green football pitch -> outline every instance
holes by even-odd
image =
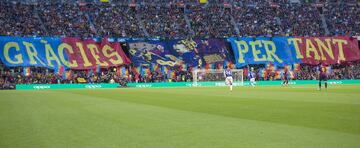
[[[189,88],[155,88],[145,89],[125,88],[121,89],[71,90],[21,91],[0,91],[0,148],[14,148],[21,147],[25,148],[60,147],[89,148],[93,147],[106,148],[136,148],[224,148],[255,147],[292,148],[296,147],[303,148],[360,148],[360,85],[350,85],[332,86],[326,91],[317,91],[315,86],[306,86],[302,85],[290,87],[235,87],[233,92],[229,92],[227,87]]]

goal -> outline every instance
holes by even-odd
[[[225,70],[213,69],[206,69],[208,70],[202,69],[194,69],[193,72],[193,86],[226,86],[225,82],[224,71]],[[244,85],[243,69],[232,69],[233,77],[233,86],[242,86]]]

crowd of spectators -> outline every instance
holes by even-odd
[[[360,61],[355,61],[357,62],[352,62],[345,64],[341,64],[329,65],[328,68],[331,67],[329,71],[329,69],[327,69],[327,73],[328,79],[338,80],[343,79],[360,79]],[[291,79],[300,80],[317,80],[319,75],[319,66],[313,65],[311,65],[301,64],[301,67],[299,71],[294,70],[294,77]],[[257,78],[257,80],[275,80],[276,78],[276,72],[269,70],[267,70],[268,74],[264,77],[263,77],[259,74],[259,70],[264,67],[261,65],[255,65],[255,71]],[[290,79],[290,74],[288,76]]]
[[[95,27],[94,31],[95,29],[97,32],[96,36],[105,37],[109,36],[114,37],[144,37],[144,34],[145,35],[141,29],[138,21],[136,17],[137,12],[135,8],[121,5],[106,4],[100,5],[92,4],[94,5],[88,5],[88,13]]]
[[[124,37],[135,38],[139,37],[172,39],[192,37],[221,38],[232,36],[314,36],[337,35],[360,36],[360,4],[355,0],[320,0],[322,5],[316,5],[312,3],[292,3],[288,0],[274,0],[270,1],[260,0],[212,0],[209,4],[201,5],[191,0],[172,0],[168,1],[162,0],[151,1],[145,0],[134,1],[122,0],[113,0],[114,3],[74,3],[70,0],[63,3],[55,2],[33,3],[29,4],[6,1],[0,1],[0,36],[64,36],[88,38],[93,37]],[[86,83],[161,82],[170,81],[174,82],[183,81],[193,81],[192,71],[183,71],[178,68],[171,68],[175,75],[168,77],[160,71],[154,71],[145,75],[138,74],[131,71],[125,78],[112,69],[104,69],[99,73],[92,73],[88,71],[73,71],[70,79],[65,79],[51,70],[32,67],[30,76],[24,76],[22,67],[8,68],[0,63],[0,88],[14,88],[15,84],[44,83],[80,83],[77,78],[83,78]],[[333,69],[330,75],[330,79],[360,79],[360,62],[355,62],[347,65],[333,65]],[[301,70],[296,72],[295,79],[304,80],[317,79],[317,71],[316,66],[302,65]],[[222,79],[219,75],[207,75],[201,80],[217,80]],[[265,79],[257,75],[257,80],[269,80],[274,79],[274,73],[270,73]],[[259,64],[255,69],[258,75]]]
[[[332,65],[331,71],[329,75],[328,74],[328,79],[337,79],[335,80],[344,79],[360,79],[360,61],[356,61],[358,62],[347,63],[349,64],[336,65]],[[297,73],[297,79],[302,80],[313,80],[318,79],[318,71],[317,67],[309,65],[304,65],[301,70]]]
[[[148,73],[141,74],[136,72],[133,67],[129,69],[129,71],[126,75],[117,73],[117,68],[102,69],[100,72],[96,73],[90,70],[71,70],[71,77],[64,77],[64,75],[60,75],[49,69],[36,67],[31,67],[31,71],[30,75],[26,76],[25,75],[22,67],[9,68],[1,64],[0,67],[0,89],[14,89],[16,84],[46,84],[91,83],[119,83],[123,86],[130,82],[137,83],[162,82],[193,82],[193,71],[189,69],[183,70],[178,67],[171,67],[172,74],[164,74],[162,70],[152,71]],[[333,65],[328,75],[328,79],[338,80],[343,79],[360,79],[360,61],[344,64],[338,65],[340,64]],[[301,69],[295,72],[293,80],[317,80],[319,73],[318,66],[301,64]],[[197,81],[224,81],[223,73],[207,73],[202,71],[197,73]],[[276,80],[276,74],[268,69],[268,73],[264,78],[258,71],[264,67],[264,65],[252,65],[253,68],[256,75],[256,80]],[[244,69],[243,77],[245,81],[247,78],[247,73]],[[288,75],[289,79],[290,75]]]
[[[100,73],[95,73],[88,71],[83,70],[79,70],[75,71],[71,70],[71,77],[64,77],[64,75],[60,75],[51,70],[43,68],[35,67],[31,67],[29,75],[25,75],[22,67],[9,68],[1,67],[0,78],[0,89],[14,89],[16,84],[63,84],[86,83],[122,83],[123,80],[122,77],[116,75],[116,73],[109,70],[105,70]]]
[[[236,33],[234,27],[231,23],[230,9],[226,9],[222,7],[215,5],[211,5],[207,7],[205,7],[200,5],[196,5],[188,8],[186,12],[189,17],[191,25],[192,28],[195,33],[195,36],[201,37],[212,38],[222,38],[236,35]]]
[[[294,36],[320,36],[325,34],[324,28],[323,28],[320,15],[316,8],[310,5],[302,4],[286,4],[271,6],[264,3],[252,6],[235,7],[236,11],[233,11],[233,15],[240,30],[240,34],[243,36],[287,36],[289,35]]]
[[[333,35],[342,35],[355,36],[359,36],[360,34],[360,8],[358,3],[357,5],[351,4],[346,4],[342,3],[338,4],[330,3],[332,4],[328,4],[325,8],[326,8],[325,18],[326,18],[329,29]]]
[[[178,69],[172,68],[175,75],[169,76],[160,71],[154,71],[150,73],[142,75],[134,71],[130,71],[127,75],[119,75],[115,69],[104,69],[100,72],[96,73],[90,70],[70,70],[72,74],[68,77],[63,77],[67,74],[60,75],[51,70],[45,68],[35,67],[31,67],[29,75],[25,75],[22,67],[9,68],[4,66],[5,65],[0,65],[0,89],[14,89],[16,84],[62,84],[91,83],[119,83],[124,86],[129,82],[141,83],[154,82],[173,82],[188,81],[192,81],[192,73],[189,71],[183,71]]]
[[[94,33],[94,31],[90,29],[90,27],[88,24],[89,21],[85,15],[86,11],[82,9],[83,8],[76,4],[49,5],[43,4],[39,4],[38,9],[38,13],[40,17],[39,20],[40,21],[44,22],[44,24],[46,31],[46,36],[72,36],[91,37]]]
[[[44,35],[44,32],[45,33],[43,28],[41,28],[41,23],[39,22],[34,9],[35,9],[36,6],[32,5],[28,5],[7,3],[0,1],[0,35],[22,36],[27,35]]]
[[[279,35],[283,35],[284,29],[281,24],[280,17],[278,16],[283,15],[285,15],[282,9],[278,8],[267,7],[263,6],[266,4],[261,4],[254,6],[250,7],[246,6],[238,7],[235,8],[235,11],[232,11],[234,18],[242,36],[260,36],[258,35],[268,36],[275,35],[273,36]]]
[[[143,20],[144,26],[149,35],[149,36],[159,38],[185,38],[189,35],[190,31],[189,27],[186,22],[184,17],[184,13],[182,9],[174,5],[166,6],[155,6],[151,5],[147,6],[147,5],[140,8],[139,9],[139,13],[141,17],[141,20]]]
[[[325,29],[321,20],[320,14],[316,7],[314,7],[310,5],[285,5],[285,8],[279,8],[284,10],[284,12],[281,12],[281,24],[285,33],[285,35],[298,36],[321,36],[325,35]]]
[[[120,2],[108,3],[35,3],[31,4],[15,3],[4,1],[0,1],[0,35],[27,36],[71,36],[87,38],[95,36],[100,37],[108,36],[119,37],[139,37],[162,38],[185,38],[189,36],[202,37],[210,37],[247,36],[313,36],[336,35],[348,35],[355,36],[360,34],[359,4],[353,1],[327,1],[323,2],[319,5],[314,3],[292,3],[286,0],[264,1],[265,0],[252,1],[239,1],[235,0],[225,1],[213,1],[209,4],[202,5],[193,3],[193,1],[182,1],[180,6],[179,1],[174,0],[164,4],[161,1],[152,3],[147,1],[136,2],[131,5],[132,0],[125,4]]]

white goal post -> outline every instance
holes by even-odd
[[[226,86],[225,82],[224,71],[225,70],[215,69],[206,69],[208,70],[202,69],[194,69],[193,72],[193,86],[200,86],[199,84],[202,82],[212,82],[216,85],[214,86]],[[233,77],[233,86],[244,86],[244,82],[243,69],[232,69]]]

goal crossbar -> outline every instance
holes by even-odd
[[[218,82],[216,86],[225,86],[225,81],[224,70],[216,69],[194,69],[192,73],[193,73],[193,86],[198,86],[198,82],[203,82],[214,81]],[[232,69],[233,77],[233,85],[236,86],[243,86],[244,84],[244,82],[243,69]]]

